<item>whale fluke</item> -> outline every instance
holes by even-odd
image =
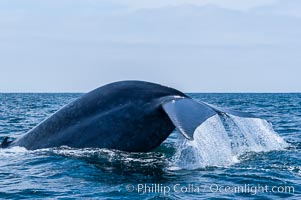
[[[173,123],[177,128],[184,136],[186,138],[190,140],[193,140],[193,135],[196,128],[209,118],[216,114],[217,114],[213,109],[205,104],[199,103],[189,98],[181,98],[173,100],[164,103],[162,106],[165,111]]]
[[[234,111],[230,109],[224,109],[218,108],[202,102],[198,102],[190,98],[182,98],[178,98],[168,101],[162,105],[163,108],[175,126],[184,137],[190,140],[193,140],[194,130],[209,118],[217,114],[220,115],[225,114],[229,114],[242,117],[249,118],[255,118],[255,116],[251,114],[242,112]]]

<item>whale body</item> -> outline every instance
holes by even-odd
[[[2,147],[21,146],[31,150],[46,148],[65,146],[76,148],[101,148],[116,149],[131,152],[145,152],[153,150],[161,144],[170,134],[176,128],[187,139],[192,140],[196,128],[209,118],[215,115],[228,114],[251,118],[256,117],[251,114],[214,107],[203,102],[197,102],[185,94],[175,89],[157,84],[143,81],[120,81],[100,87],[80,97],[62,108],[21,137],[12,142],[8,142],[6,138],[1,145]]]

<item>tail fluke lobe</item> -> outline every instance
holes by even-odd
[[[212,109],[212,108],[205,104],[199,103],[189,98],[178,98],[180,99],[175,99],[167,102],[162,105],[163,108],[175,126],[184,136],[186,138],[190,140],[193,140],[193,135],[196,128],[205,121],[209,118],[218,113]]]
[[[213,105],[206,104],[206,105],[210,107],[215,111],[218,113],[216,114],[226,114],[226,115],[228,114],[240,117],[247,118],[258,118],[258,117],[252,114],[245,112],[238,111],[226,108],[222,108],[215,106],[211,106]],[[206,103],[202,103],[204,104]]]
[[[190,98],[177,98],[170,100],[166,101],[161,105],[166,113],[175,126],[184,137],[190,140],[194,140],[194,133],[197,127],[199,126],[208,119],[216,114],[220,115],[224,114],[228,114],[248,118],[256,118],[256,116],[248,113],[226,109],[215,107],[202,102],[198,102]]]

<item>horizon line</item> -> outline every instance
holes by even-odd
[[[226,91],[225,92],[219,91],[203,91],[205,92],[197,91],[199,92],[193,91],[184,91],[183,93],[194,93],[213,94],[300,94],[301,92],[297,91],[269,91],[265,92],[257,91],[240,91],[236,92]],[[4,92],[0,91],[0,94],[85,94],[91,91],[86,92],[80,91],[44,91],[46,92],[38,91],[33,92],[31,91],[22,91],[15,92],[17,91],[8,92]]]

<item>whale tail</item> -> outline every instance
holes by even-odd
[[[189,140],[193,140],[193,136],[196,129],[204,122],[211,117],[215,115],[224,115],[222,114],[229,115],[227,114],[248,118],[258,118],[253,115],[248,113],[221,108],[216,107],[202,102],[198,102],[190,98],[183,97],[185,98],[175,98],[169,101],[165,101],[162,105],[163,109],[169,117],[175,126],[183,136]]]

